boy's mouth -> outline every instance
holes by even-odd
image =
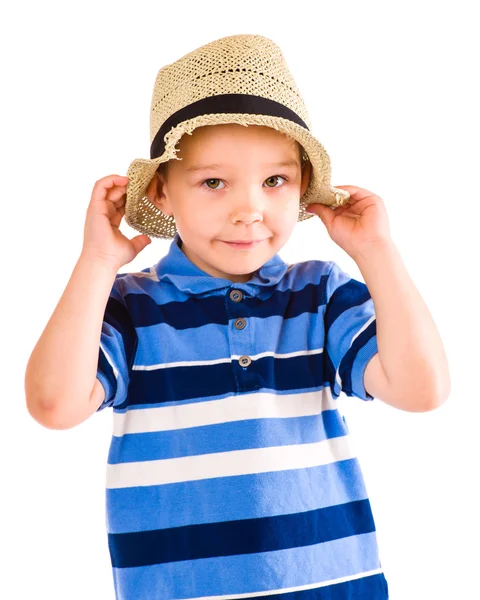
[[[244,240],[240,240],[228,241],[222,240],[223,242],[231,247],[242,249],[247,249],[252,248],[256,246],[264,240],[250,240],[252,241]]]

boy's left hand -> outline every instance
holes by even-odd
[[[334,186],[349,191],[350,197],[348,203],[335,209],[323,204],[316,203],[310,204],[306,207],[307,211],[318,215],[326,228],[332,240],[353,258],[362,253],[364,249],[369,248],[373,244],[390,242],[391,238],[387,213],[382,199],[368,190],[354,186]]]

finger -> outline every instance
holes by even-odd
[[[306,211],[317,215],[328,228],[331,223],[335,216],[336,210],[333,210],[330,206],[324,205],[320,203],[314,203],[306,207],[310,210]]]
[[[356,217],[360,216],[364,208],[358,204],[352,203],[354,204],[346,204],[335,209],[335,216],[339,216],[343,215],[345,216]]]
[[[340,206],[335,206],[332,211],[334,212],[335,216],[341,215],[342,214],[347,211],[351,210],[352,206],[352,204],[350,204],[351,200],[351,198],[350,198],[347,203],[344,204]]]
[[[354,202],[359,201],[371,196],[377,196],[374,192],[368,190],[360,187],[349,185],[342,186],[335,186],[336,188],[340,188],[345,190],[349,192],[351,198],[350,199]]]
[[[143,234],[136,236],[130,240],[131,243],[135,250],[137,254],[147,246],[152,241],[150,237],[144,234]]]
[[[91,205],[91,210],[94,210],[95,212],[99,212],[107,217],[112,224],[119,225],[122,218],[125,212],[125,203],[121,204],[121,200],[114,201],[104,200],[105,201],[95,204]]]
[[[117,186],[108,191],[106,195],[105,199],[111,202],[118,208],[125,204],[126,198],[126,186]]]
[[[105,191],[115,186],[126,186],[128,182],[129,178],[125,176],[115,175],[110,175],[96,181],[94,185],[94,190],[103,190]]]
[[[119,227],[124,216],[125,212],[125,208],[124,206],[115,210],[115,213],[110,217],[110,221],[113,226]]]
[[[125,188],[128,182],[128,178],[123,176],[115,175],[111,175],[103,178],[95,182],[92,193],[92,196],[95,200],[104,199],[107,197],[108,192],[116,187],[121,187]]]

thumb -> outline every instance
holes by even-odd
[[[137,255],[148,245],[150,244],[152,240],[146,235],[142,234],[137,236],[136,236],[130,240],[133,247]]]

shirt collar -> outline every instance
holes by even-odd
[[[181,291],[193,294],[198,294],[229,287],[234,287],[254,296],[261,292],[261,287],[276,285],[290,267],[276,254],[262,266],[254,272],[251,279],[246,283],[234,282],[227,279],[215,277],[205,272],[195,265],[184,253],[179,244],[180,239],[178,231],[170,245],[168,253],[154,266],[159,281],[169,281]]]

